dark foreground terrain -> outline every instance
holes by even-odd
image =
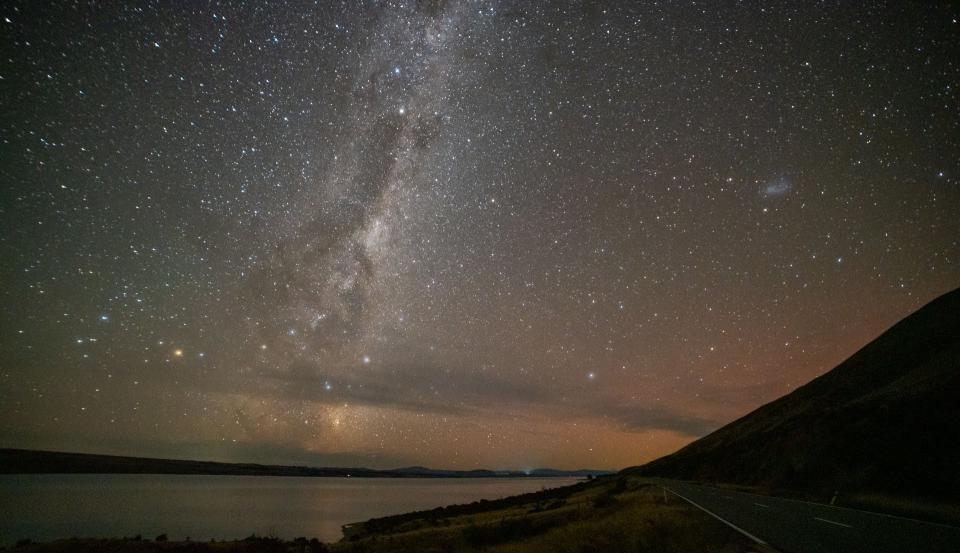
[[[56,553],[76,551],[130,553],[199,552],[329,552],[352,553],[408,552],[561,552],[613,552],[830,553],[893,553],[903,551],[950,553],[960,550],[960,528],[865,511],[672,480],[656,479],[624,474],[529,494],[386,517],[349,525],[341,542],[327,544],[307,538],[286,541],[274,538],[252,536],[243,540],[214,542],[167,541],[165,535],[150,539],[139,538],[67,540],[38,544],[24,542],[11,549],[18,553]]]
[[[304,538],[290,541],[259,537],[227,542],[172,542],[153,539],[67,540],[41,544],[22,544],[11,549],[19,553],[54,553],[80,551],[106,551],[120,553],[233,552],[319,552],[370,553],[403,551],[416,552],[556,552],[560,553],[609,552],[700,552],[741,553],[767,550],[680,499],[665,493],[658,483],[641,477],[602,478],[596,481],[493,501],[485,501],[371,520],[346,527],[344,539],[340,543],[326,544]]]

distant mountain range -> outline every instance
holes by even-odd
[[[168,474],[245,475],[272,476],[403,478],[558,477],[583,477],[610,474],[610,471],[584,470],[565,471],[550,469],[536,469],[528,471],[458,470],[436,470],[418,466],[386,470],[359,468],[290,466],[147,458],[17,449],[0,449],[0,474],[62,473]]]
[[[642,466],[624,470],[629,473],[702,481],[733,483],[788,490],[805,490],[817,493],[879,493],[953,500],[960,497],[960,289],[941,296],[906,318],[832,370],[809,383],[671,454]]]
[[[612,471],[608,471],[581,469],[569,471],[546,468],[540,468],[522,471],[495,471],[483,469],[464,471],[440,470],[417,466],[394,469],[390,472],[396,472],[406,476],[451,477],[500,477],[504,476],[549,477],[585,477],[612,474]]]

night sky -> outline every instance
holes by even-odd
[[[960,283],[960,10],[953,2],[373,2],[108,2],[42,2],[29,0],[0,6],[0,446],[217,460],[393,467],[414,464],[454,468],[617,468],[651,461],[824,373],[903,316]]]

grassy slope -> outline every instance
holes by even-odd
[[[951,502],[960,496],[960,456],[956,455],[956,444],[960,442],[960,311],[960,289],[940,297],[887,331],[833,370],[671,455],[626,472],[712,482],[728,482],[770,489],[802,490],[824,498],[839,490],[842,497],[892,496]]]

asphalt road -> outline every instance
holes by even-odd
[[[662,481],[666,490],[704,510],[751,537],[784,553],[960,553],[960,528],[821,504],[736,492],[689,483],[674,481]]]

